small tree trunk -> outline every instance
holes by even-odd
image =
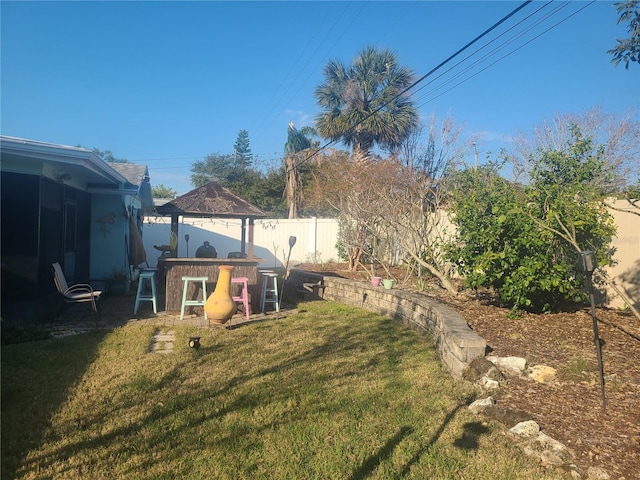
[[[295,154],[291,154],[286,157],[286,167],[287,171],[286,180],[286,189],[285,193],[289,211],[288,218],[293,219],[297,218],[297,186],[298,182],[297,173],[297,168],[295,158]]]

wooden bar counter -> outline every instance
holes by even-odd
[[[167,257],[158,259],[159,279],[159,284],[163,285],[162,281],[164,278],[165,296],[165,308],[167,312],[180,312],[181,307],[184,282],[182,280],[182,276],[201,277],[208,277],[207,288],[207,296],[213,292],[217,281],[220,265],[229,265],[234,267],[231,274],[232,278],[241,277],[248,277],[248,289],[251,301],[252,312],[259,312],[261,287],[259,284],[258,265],[265,260],[257,258],[184,258]],[[194,299],[196,293],[199,299],[203,297],[199,287],[197,293],[195,282],[190,282],[187,294],[187,299]],[[239,295],[239,285],[232,285],[232,295]],[[197,311],[202,311],[202,307],[188,307],[193,308]]]

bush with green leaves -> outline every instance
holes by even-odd
[[[501,301],[516,310],[521,309],[539,312],[554,310],[565,302],[584,299],[584,274],[577,268],[580,250],[595,251],[599,267],[611,264],[609,246],[615,230],[612,216],[607,212],[602,201],[604,193],[599,186],[608,174],[602,148],[596,147],[590,138],[584,138],[575,126],[570,142],[554,151],[538,151],[534,160],[535,167],[529,183],[524,185],[509,181],[499,175],[500,165],[493,163],[474,169],[459,170],[450,177],[451,191],[450,213],[457,228],[457,238],[446,248],[449,258],[465,278],[470,288],[488,287],[495,289]]]

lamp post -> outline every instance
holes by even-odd
[[[185,234],[184,237],[186,244],[186,256],[188,259],[189,255],[188,244],[190,238],[189,234]]]
[[[585,285],[588,291],[590,298],[592,317],[593,322],[594,340],[596,348],[599,372],[603,410],[606,410],[605,389],[602,355],[595,307],[595,303],[593,290],[592,279],[593,272],[597,266],[595,254],[593,251],[580,251],[580,264],[581,270],[585,272]]]

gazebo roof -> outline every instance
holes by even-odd
[[[233,193],[228,189],[216,182],[210,182],[156,208],[157,212],[162,215],[180,215],[190,217],[213,217],[236,218],[266,218],[267,214],[257,207],[249,203]]]

